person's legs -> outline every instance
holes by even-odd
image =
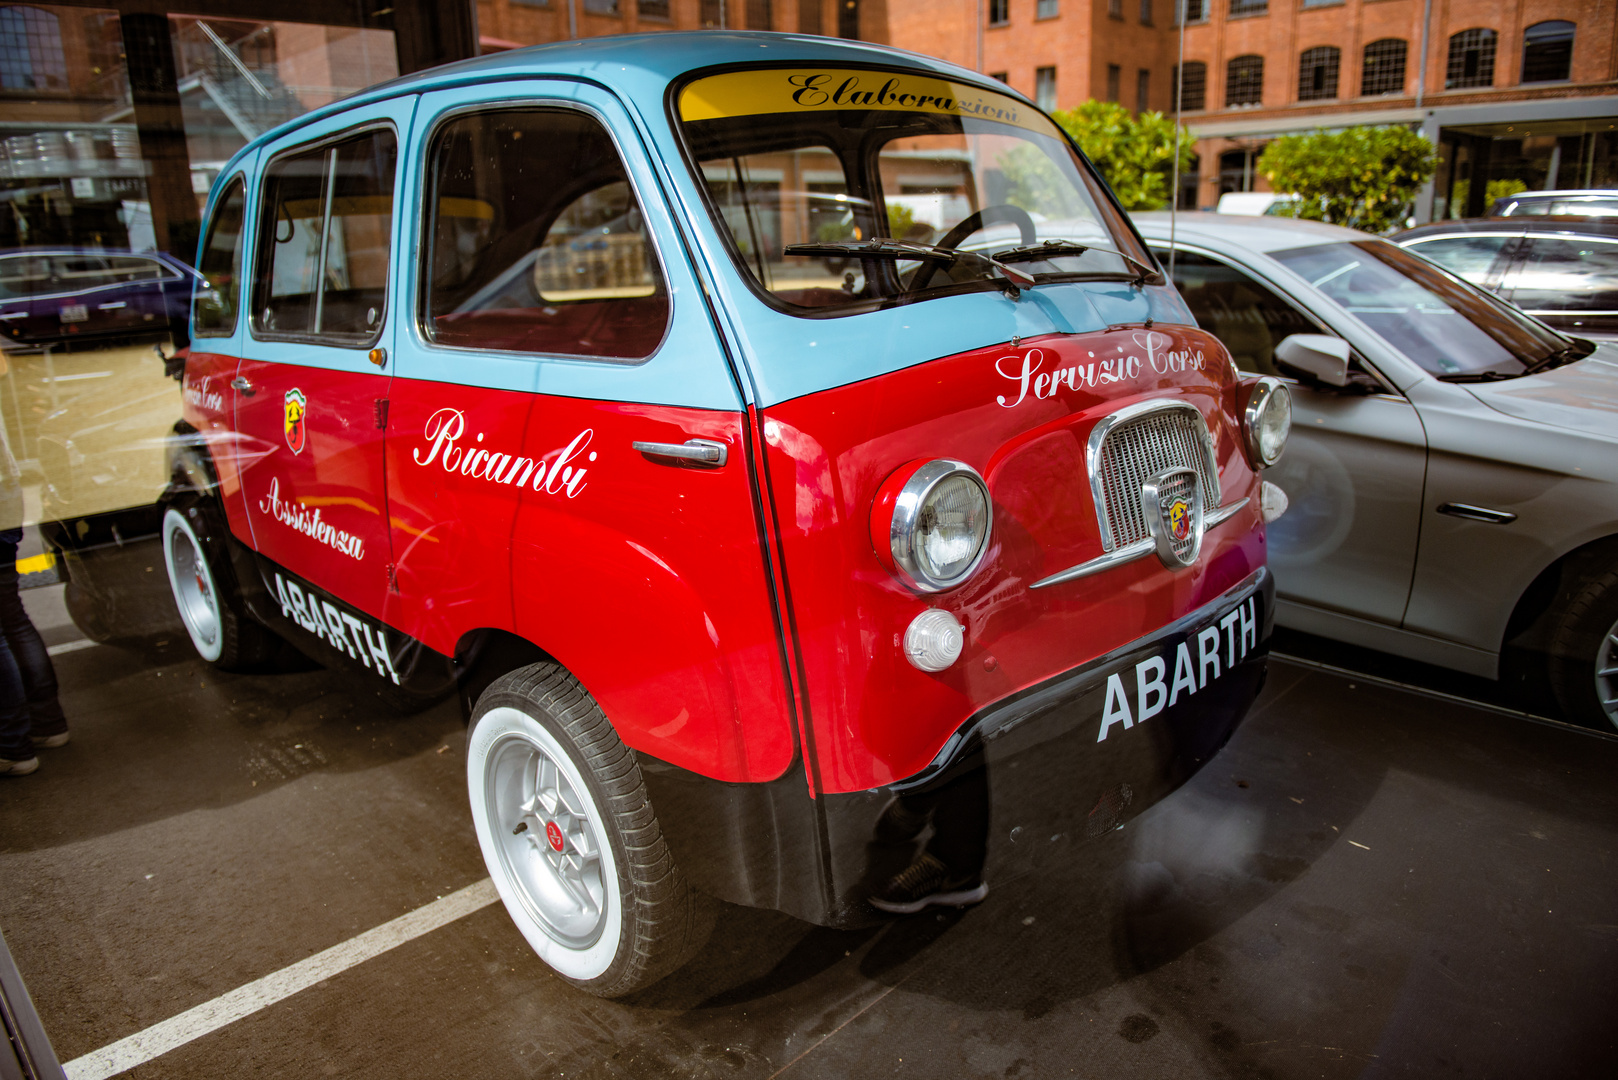
[[[30,772],[37,762],[30,736],[31,720],[26,700],[26,693],[20,671],[3,637],[0,637],[0,774]]]
[[[21,601],[16,566],[16,550],[21,537],[21,528],[0,531],[0,631],[7,649],[11,669],[17,673],[28,729],[24,734],[40,740],[61,736],[67,732],[68,725],[58,699],[58,683],[46,646],[30,619]]]

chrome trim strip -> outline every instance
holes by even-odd
[[[1032,590],[1063,583],[1105,571],[1154,553],[1156,541],[1148,537],[1035,582],[1028,587]]]
[[[1098,420],[1089,435],[1086,448],[1086,463],[1103,549],[1111,553],[1115,542],[1106,511],[1106,499],[1101,464],[1102,451],[1108,434],[1120,424],[1152,413],[1184,410],[1193,416],[1203,436],[1202,444],[1207,457],[1209,474],[1217,482],[1220,475],[1217,462],[1213,452],[1206,422],[1199,410],[1189,402],[1178,400],[1154,400],[1126,406]]]
[[[1464,519],[1493,524],[1508,524],[1516,520],[1518,515],[1512,512],[1498,510],[1470,504],[1447,502],[1435,508],[1437,513]]]
[[[1059,572],[1031,584],[1029,589],[1037,589],[1093,575],[1127,563],[1156,552],[1155,541],[1149,537],[1117,550]],[[1204,519],[1204,533],[1232,517],[1251,502],[1250,497],[1244,497],[1237,501],[1205,514]]]

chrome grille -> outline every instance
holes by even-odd
[[[1092,482],[1105,549],[1110,551],[1149,537],[1145,509],[1142,505],[1142,483],[1170,468],[1187,467],[1196,470],[1201,479],[1205,514],[1219,507],[1219,489],[1211,442],[1204,420],[1194,407],[1181,403],[1153,403],[1137,415],[1106,417],[1098,426],[1100,449],[1091,454]]]

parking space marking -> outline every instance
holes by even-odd
[[[372,958],[492,904],[499,899],[491,880],[487,878],[348,940],[119,1041],[68,1062],[64,1068],[68,1080],[106,1080],[267,1007]]]
[[[47,647],[47,655],[54,656],[95,647],[98,643],[87,638],[75,640]]]

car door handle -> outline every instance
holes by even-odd
[[[236,390],[246,396],[252,396],[256,394],[256,391],[247,379],[238,375],[232,379],[230,385]]]
[[[668,459],[699,467],[714,468],[723,466],[728,459],[728,448],[726,444],[711,440],[693,438],[683,444],[637,441],[632,442],[632,448],[650,457]]]
[[[127,301],[120,301],[97,305],[99,310],[110,310],[121,309],[127,307]]]

